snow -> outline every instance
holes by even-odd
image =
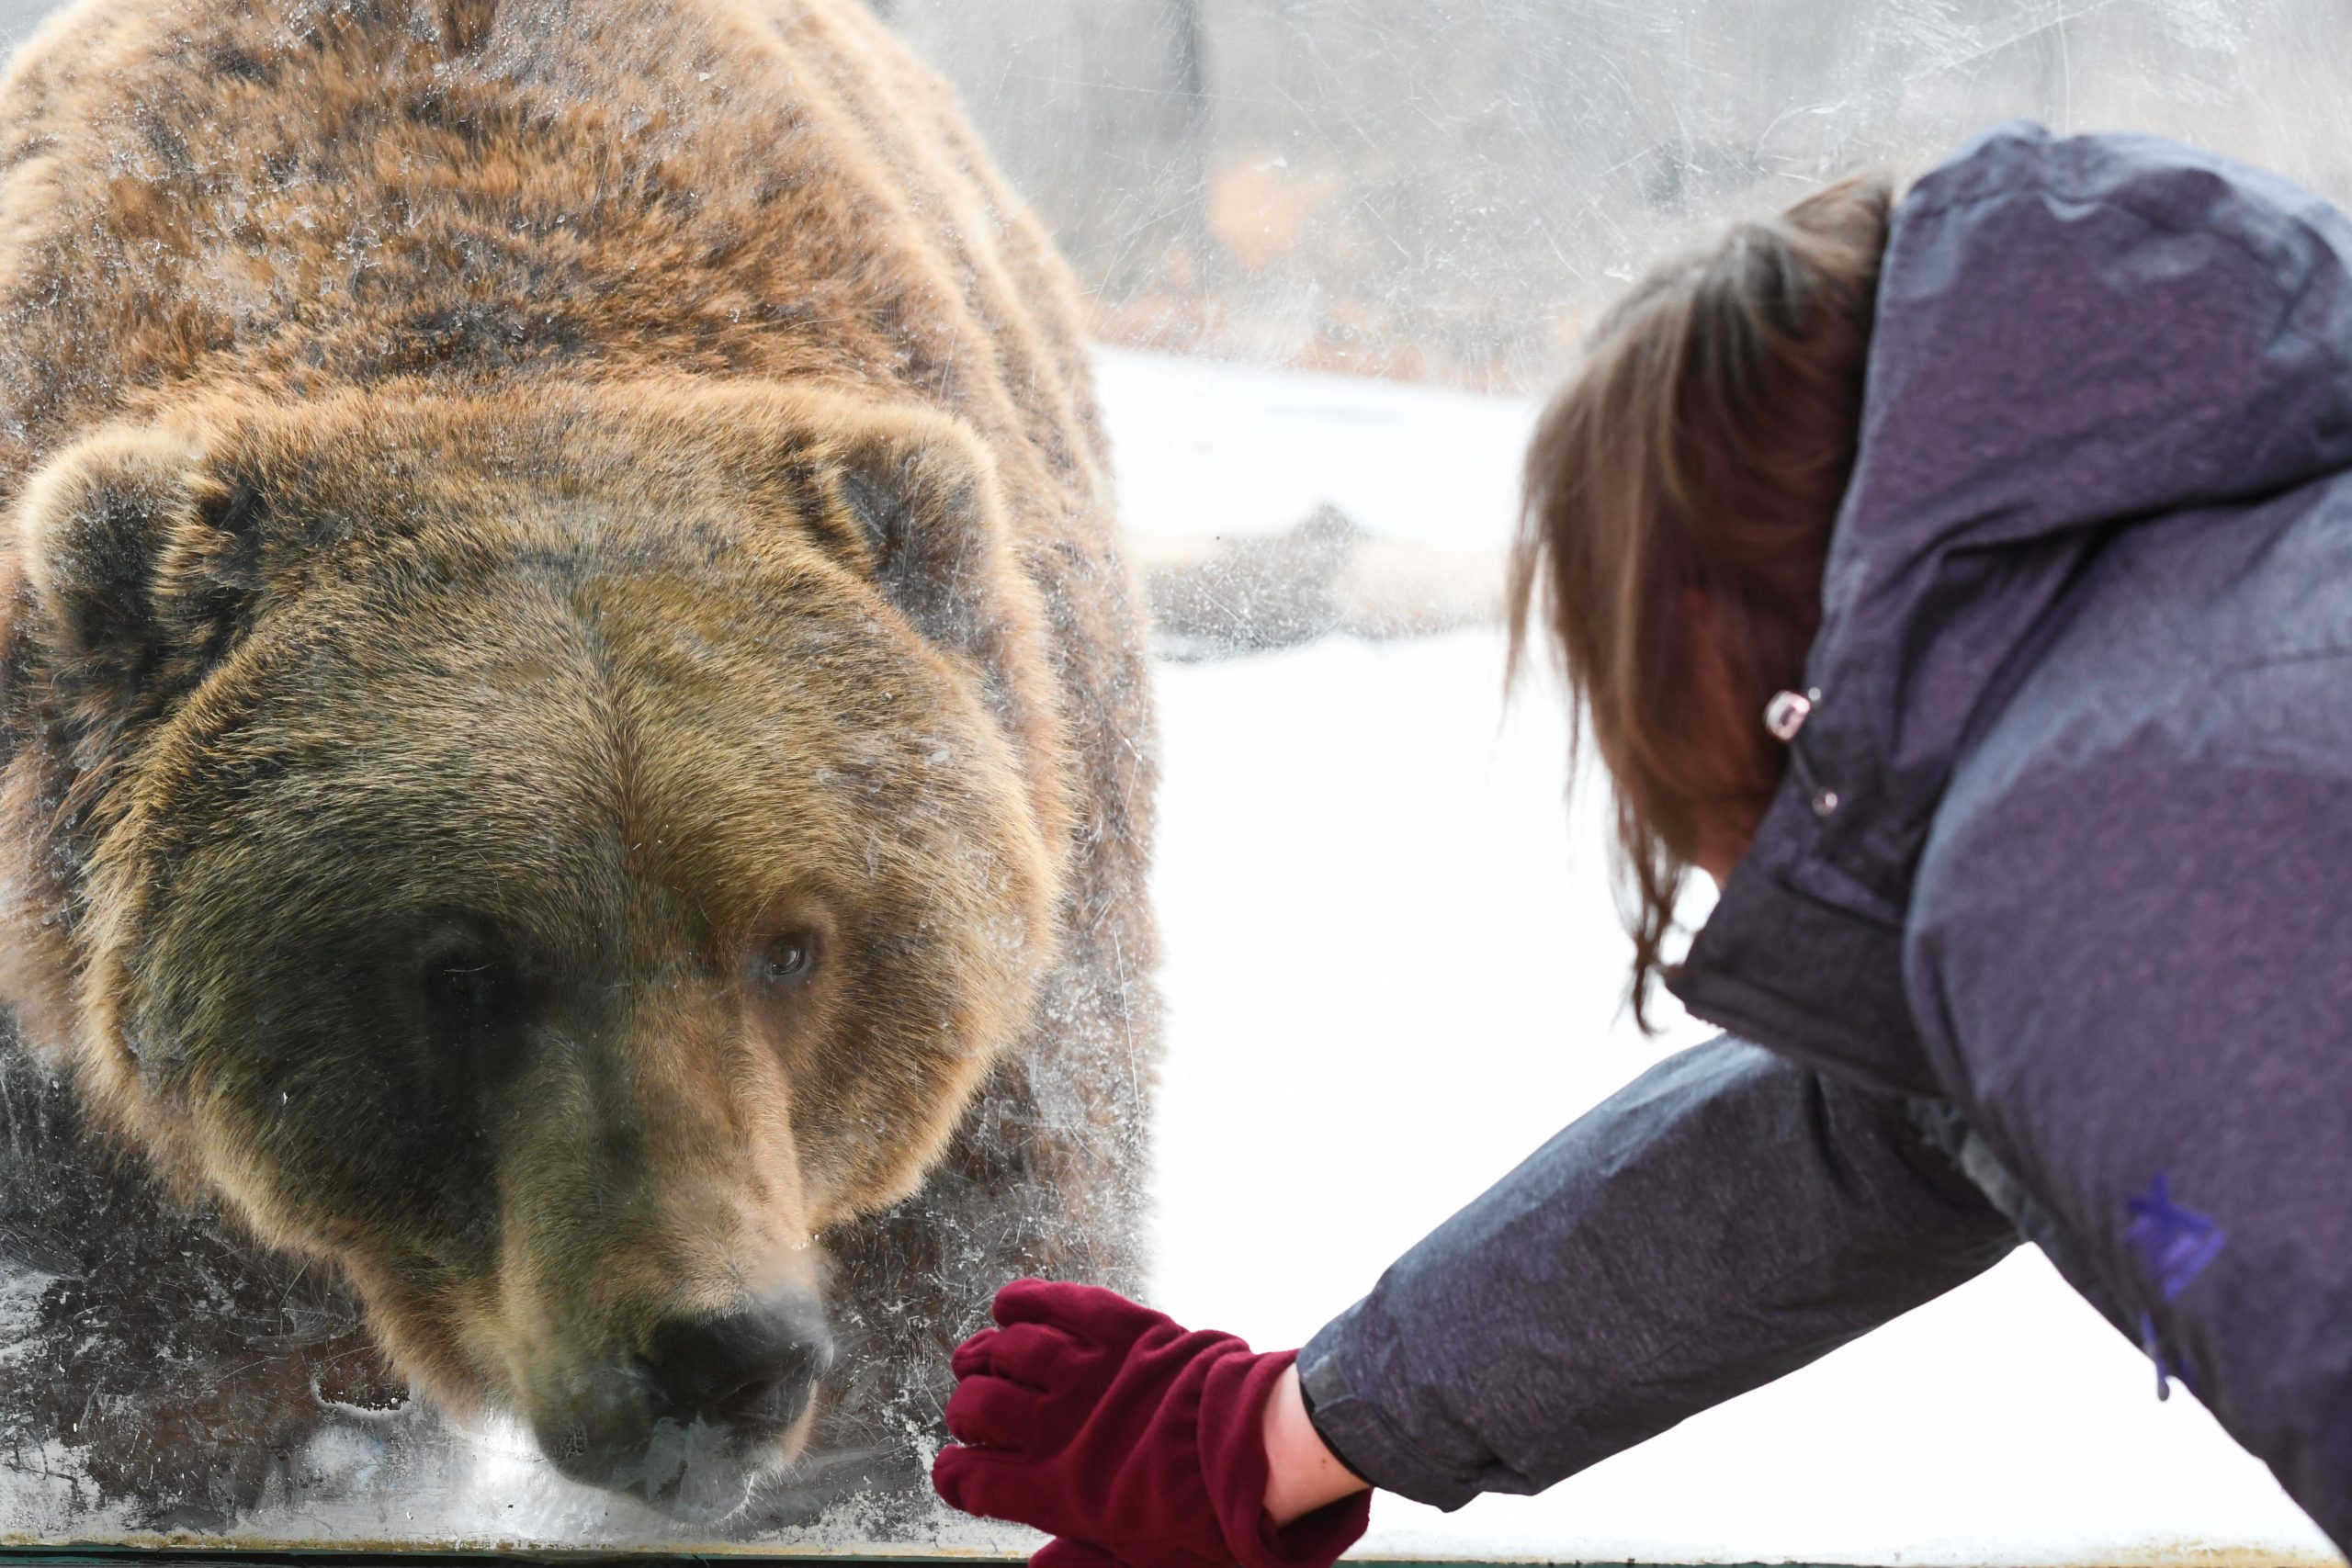
[[[1590,793],[1565,810],[1566,742],[1556,694],[1537,685],[1503,709],[1499,637],[1483,633],[1378,646],[1337,640],[1284,654],[1159,671],[1165,772],[1157,891],[1166,933],[1170,1038],[1159,1130],[1157,1303],[1186,1322],[1235,1329],[1263,1348],[1297,1344],[1368,1287],[1386,1261],[1581,1111],[1695,1032],[1647,1043],[1619,1009],[1626,952],[1603,881],[1602,825]],[[2022,1253],[1961,1290],[1826,1359],[1532,1499],[1488,1497],[1451,1516],[1384,1495],[1360,1557],[2004,1564],[2049,1562],[2335,1561],[2323,1537],[2184,1392],[2159,1404],[2151,1365],[2069,1292],[2037,1254]],[[1376,532],[1483,548],[1504,541],[1530,404],[1335,378],[1106,353],[1101,381],[1132,527],[1170,532],[1266,531],[1330,499]]]
[[[1113,440],[1124,526],[1131,532],[1183,536],[1278,533],[1329,501],[1374,534],[1422,543],[1498,548],[1509,539],[1521,451],[1537,411],[1534,404],[1410,384],[1228,365],[1205,360],[1105,349],[1097,354],[1097,389]]]

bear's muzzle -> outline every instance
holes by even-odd
[[[569,1478],[600,1488],[631,1494],[681,1516],[707,1517],[729,1512],[742,1502],[753,1483],[786,1464],[798,1448],[819,1383],[834,1363],[836,1349],[819,1301],[797,1290],[751,1308],[715,1317],[665,1319],[654,1327],[643,1350],[625,1362],[605,1365],[579,1378],[568,1395],[532,1421],[539,1447]]]

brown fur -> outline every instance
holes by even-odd
[[[973,144],[947,91],[848,0],[85,0],[23,50],[0,98],[0,473],[12,583],[0,732],[8,899],[0,981],[35,1058],[70,1064],[88,1113],[196,1200],[216,1199],[268,1244],[342,1267],[401,1367],[448,1404],[516,1408],[547,1433],[592,1368],[635,1353],[653,1323],[823,1277],[844,1348],[823,1444],[844,1453],[930,1429],[941,1353],[1013,1271],[1131,1280],[1148,1060],[1150,714],[1086,367],[1061,266]],[[513,979],[513,1043],[450,1051],[418,979],[452,952]],[[820,954],[805,984],[760,966],[787,935]]]

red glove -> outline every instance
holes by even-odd
[[[1167,1316],[1100,1288],[1019,1280],[1000,1291],[991,1310],[1001,1328],[981,1331],[958,1348],[950,1366],[960,1382],[944,1412],[949,1433],[962,1445],[942,1450],[932,1472],[939,1495],[964,1512],[1029,1524],[1062,1538],[1038,1555],[1052,1568],[1080,1568],[1084,1542],[1131,1568],[1327,1568],[1365,1529],[1370,1496],[1359,1492],[1277,1530],[1262,1508],[1269,1473],[1261,1425],[1266,1400],[1296,1352],[1258,1355],[1230,1334],[1186,1331]]]
[[[1097,1548],[1070,1539],[1057,1537],[1035,1552],[1028,1561],[1029,1568],[1127,1568],[1115,1558]]]

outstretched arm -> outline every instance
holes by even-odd
[[[994,1328],[959,1348],[946,1425],[961,1445],[942,1451],[933,1476],[948,1501],[971,1511],[1037,1525],[1065,1540],[1051,1561],[1064,1568],[1112,1559],[1131,1568],[1322,1568],[1363,1530],[1370,1484],[1450,1507],[1482,1491],[1532,1492],[1811,1359],[1977,1273],[2015,1245],[2014,1230],[1931,1142],[1912,1103],[1832,1080],[1745,1044],[1722,1040],[1671,1058],[1582,1118],[1393,1265],[1376,1288],[1296,1353],[1260,1354],[1229,1335],[1193,1331],[1106,1290],[1023,1280],[999,1292]]]
[[[1580,1119],[1401,1258],[1365,1297],[1318,1333],[1300,1353],[1297,1370],[1314,1427],[1339,1460],[1377,1486],[1447,1508],[1486,1491],[1533,1493],[1732,1396],[1781,1376],[1980,1272],[2016,1245],[2015,1230],[1926,1134],[1916,1103],[1831,1077],[1742,1043],[1723,1038],[1663,1062]],[[1311,1454],[1295,1482],[1313,1496]]]

